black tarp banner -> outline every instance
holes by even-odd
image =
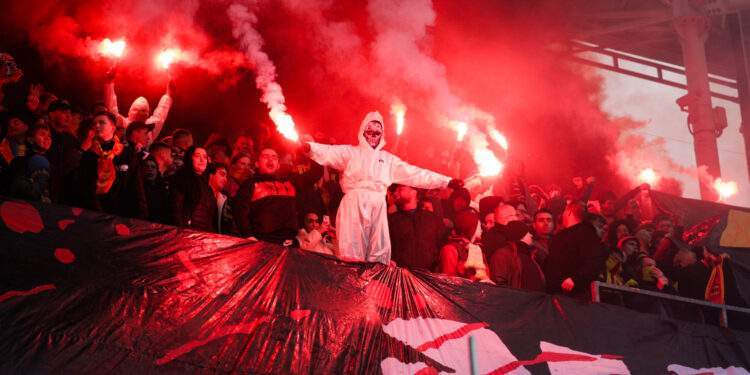
[[[687,245],[700,245],[708,247],[715,254],[728,253],[731,257],[727,264],[729,272],[725,275],[726,282],[730,288],[727,303],[743,307],[747,307],[750,300],[750,208],[745,208],[698,200],[684,198],[659,192],[651,191],[650,198],[658,210],[674,216],[679,210],[684,216],[684,232],[682,239]]]
[[[612,306],[476,283],[457,278],[377,264],[344,261],[295,249],[192,231],[60,206],[0,200],[0,374],[152,374],[156,373],[331,374],[358,373],[408,374],[469,374],[469,335],[477,339],[479,374],[667,374],[748,374],[750,367],[750,333],[660,318]]]

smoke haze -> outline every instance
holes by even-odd
[[[50,0],[10,3],[2,19],[13,36],[2,49],[14,55],[26,75],[14,88],[6,88],[6,98],[16,95],[25,98],[30,82],[43,82],[50,90],[84,108],[101,99],[104,74],[113,61],[96,53],[100,40],[125,38],[129,46],[118,63],[117,87],[120,107],[127,108],[134,98],[143,94],[153,103],[164,91],[167,76],[154,59],[161,49],[180,48],[185,54],[171,71],[177,85],[176,101],[165,125],[168,132],[177,128],[192,129],[200,141],[216,130],[232,135],[250,131],[261,122],[270,123],[267,110],[276,108],[293,116],[300,133],[324,133],[340,143],[356,143],[356,131],[363,116],[375,108],[386,115],[394,103],[404,103],[407,112],[398,155],[420,166],[440,170],[441,151],[454,151],[456,140],[455,120],[469,123],[468,144],[472,149],[489,148],[501,157],[505,154],[485,135],[496,128],[508,138],[509,154],[525,161],[528,180],[543,184],[555,182],[569,187],[572,176],[596,176],[601,190],[611,189],[619,193],[636,184],[639,169],[651,167],[664,175],[662,188],[676,194],[683,189],[669,173],[700,173],[686,170],[664,156],[663,145],[634,137],[621,137],[622,132],[644,126],[626,117],[615,117],[602,110],[603,81],[594,69],[566,61],[559,50],[560,42],[568,39],[563,21],[568,10],[559,1],[506,2],[491,1],[371,0],[366,3],[326,0],[182,1],[72,2]],[[396,134],[395,117],[386,117],[387,149],[393,150]]]

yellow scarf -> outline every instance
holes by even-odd
[[[114,157],[122,153],[124,146],[119,141],[118,137],[114,136],[114,145],[112,149],[108,151],[104,151],[101,146],[99,140],[93,140],[91,150],[98,156],[97,165],[97,172],[98,176],[96,184],[96,194],[105,194],[108,192],[116,178],[116,172],[113,161]]]

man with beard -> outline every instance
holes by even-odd
[[[341,171],[341,187],[345,194],[338,211],[336,224],[341,256],[350,258],[386,264],[390,264],[391,254],[391,246],[387,218],[387,207],[385,199],[387,188],[394,183],[429,189],[450,187],[457,188],[463,185],[462,180],[453,180],[448,177],[410,165],[392,154],[382,150],[385,145],[383,137],[384,129],[382,116],[376,111],[367,114],[361,124],[358,133],[359,145],[325,145],[312,142],[302,143],[303,150],[308,153],[311,159],[323,165]]]
[[[433,270],[438,263],[439,251],[439,244],[445,239],[446,229],[441,217],[430,211],[424,210],[417,210],[417,190],[411,187],[403,185],[398,185],[394,190],[394,197],[399,211],[388,215],[388,223],[390,239],[392,246],[392,260],[401,267],[419,268]]]

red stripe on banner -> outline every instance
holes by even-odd
[[[565,321],[567,321],[568,320],[558,301],[554,296],[553,299],[555,303],[558,310]]]
[[[428,367],[424,368],[415,373],[414,375],[439,375],[439,372],[435,369],[432,367]]]
[[[482,322],[480,323],[476,323],[468,324],[464,326],[453,332],[443,335],[432,341],[427,342],[421,345],[416,350],[422,352],[432,348],[438,349],[445,341],[452,339],[456,339],[461,337],[472,331],[490,326],[486,323]]]
[[[1,295],[0,296],[0,302],[4,301],[13,297],[20,296],[27,296],[39,293],[44,291],[56,289],[55,285],[51,284],[44,285],[38,286],[30,290],[26,291],[9,291]]]
[[[170,351],[163,357],[155,361],[155,364],[162,365],[171,361],[178,357],[191,351],[199,347],[226,336],[238,334],[251,334],[261,322],[269,319],[269,315],[264,317],[258,318],[249,323],[223,327],[206,339],[200,340],[194,340],[187,343],[174,350]]]
[[[488,375],[499,375],[508,373],[515,370],[520,366],[531,365],[548,362],[592,362],[597,360],[598,358],[586,355],[565,353],[543,352],[534,359],[526,361],[513,361],[487,374]]]

